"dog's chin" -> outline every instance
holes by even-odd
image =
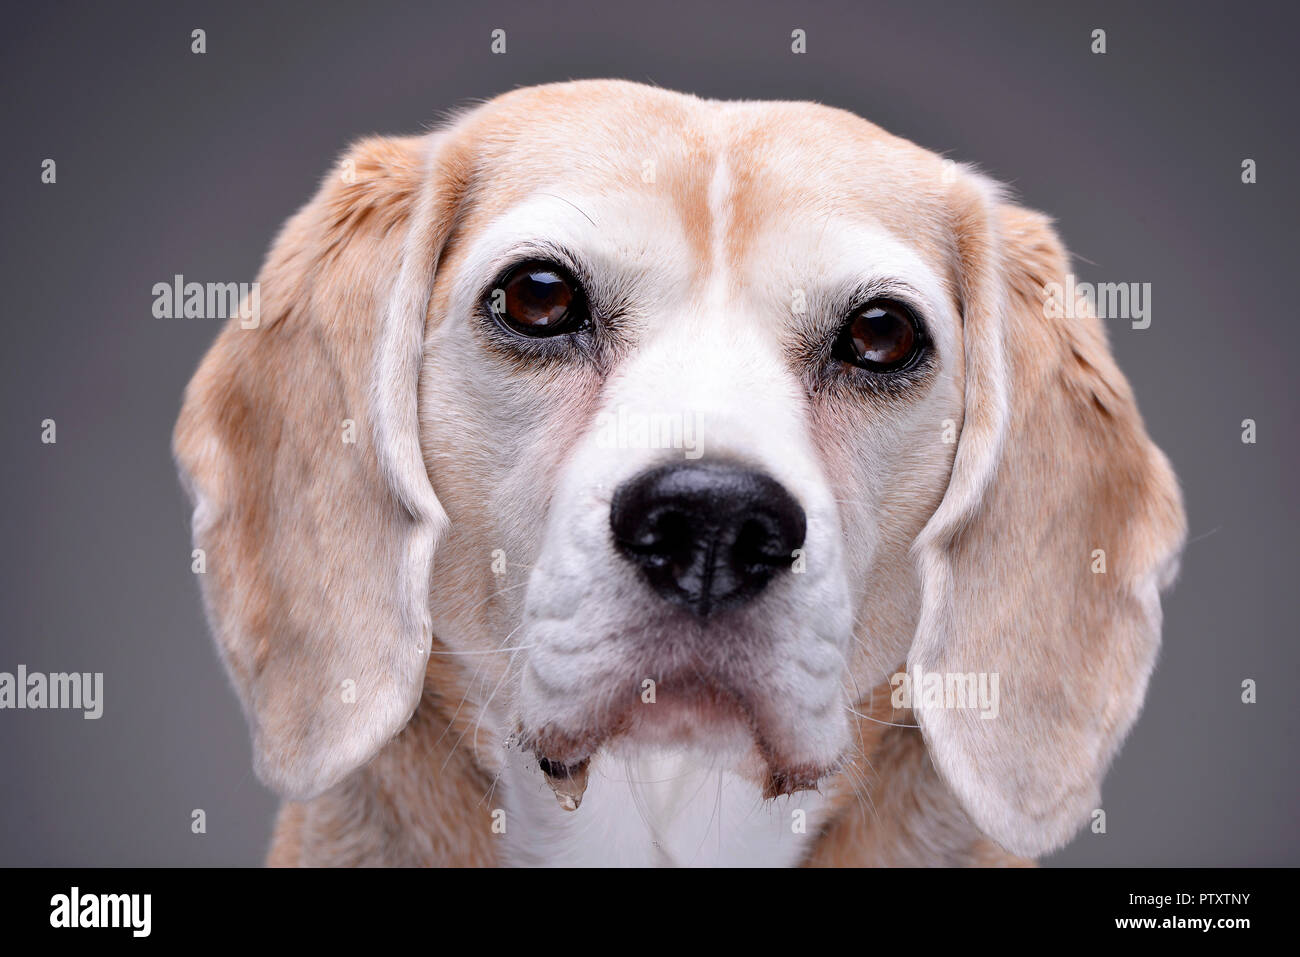
[[[693,681],[668,694],[660,692],[653,702],[643,701],[611,719],[574,732],[550,725],[532,733],[523,728],[519,737],[524,747],[531,750],[563,808],[576,809],[585,790],[587,771],[593,758],[603,754],[615,760],[635,759],[645,753],[677,753],[705,767],[726,769],[750,781],[769,799],[803,790],[814,790],[838,769],[838,760],[824,761],[792,760],[774,749],[762,724],[740,698],[703,682]]]

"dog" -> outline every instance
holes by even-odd
[[[259,276],[260,322],[230,320],[189,382],[172,442],[207,568],[200,581],[212,632],[250,724],[256,774],[282,797],[269,865],[1022,866],[1065,843],[1100,808],[1100,780],[1140,710],[1159,645],[1161,591],[1174,579],[1186,525],[1177,479],[1145,428],[1095,313],[1049,317],[1044,292],[1067,277],[1069,257],[1047,217],[1014,204],[994,181],[835,108],[799,102],[719,102],[622,81],[579,81],[516,90],[456,115],[429,134],[357,142],[277,237]]]

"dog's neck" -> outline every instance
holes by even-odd
[[[991,865],[1024,864],[982,836],[938,778],[910,714],[892,711],[886,690],[860,705],[854,755],[820,790],[765,802],[746,779],[678,757],[650,754],[632,761],[605,760],[592,766],[587,792],[578,811],[562,810],[529,756],[508,749],[493,771],[483,754],[501,743],[456,706],[459,699],[436,690],[448,688],[445,674],[426,683],[426,695],[411,722],[372,762],[314,801],[283,806],[268,864],[454,866],[501,865],[603,866],[786,866]]]

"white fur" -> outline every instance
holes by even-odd
[[[808,791],[766,802],[753,784],[697,755],[647,749],[631,754],[602,754],[592,766],[590,783],[581,808],[572,812],[562,809],[537,770],[535,760],[519,751],[512,755],[503,783],[507,812],[506,863],[512,866],[597,867],[789,867],[803,859],[823,820],[827,802],[821,793]]]

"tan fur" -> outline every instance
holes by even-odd
[[[517,620],[520,594],[500,596],[484,557],[505,541],[518,556],[518,526],[545,512],[554,481],[604,384],[589,370],[563,377],[523,368],[506,384],[481,384],[487,398],[447,396],[457,357],[439,336],[473,237],[535,191],[613,193],[636,190],[649,160],[704,284],[721,228],[725,265],[741,277],[764,244],[807,211],[863,211],[941,276],[961,321],[951,374],[934,395],[959,407],[960,446],[933,444],[921,451],[929,471],[901,475],[871,589],[856,608],[860,631],[883,659],[937,671],[1006,671],[1005,720],[971,723],[961,713],[894,710],[884,678],[855,656],[849,676],[875,690],[855,701],[854,749],[831,781],[832,815],[806,862],[809,866],[1016,865],[1066,839],[1098,797],[1099,780],[1140,706],[1158,642],[1157,590],[1172,579],[1185,524],[1175,478],[1142,423],[1096,318],[1049,322],[1042,314],[1043,284],[1064,279],[1069,257],[1045,217],[1009,204],[977,173],[946,177],[939,158],[841,111],[805,104],[717,104],[633,84],[597,81],[524,89],[489,102],[428,137],[367,140],[355,146],[278,238],[263,268],[261,328],[224,330],[189,385],[173,444],[195,504],[195,543],[210,554],[203,587],[213,631],[252,728],[258,773],[285,796],[268,864],[484,866],[501,862],[491,819],[505,733],[487,720],[492,692],[510,677],[505,656],[486,654]],[[502,503],[500,477],[513,466],[482,440],[495,429],[489,394],[507,386],[560,396],[548,442],[536,448],[531,498]],[[832,481],[851,499],[853,435],[825,408],[810,417]],[[731,220],[719,225],[709,214],[710,172],[719,156],[731,173]],[[475,634],[465,642],[432,633],[432,617]],[[1091,549],[1106,549],[1108,574],[1089,573]],[[345,419],[356,423],[356,444],[340,440]]]

